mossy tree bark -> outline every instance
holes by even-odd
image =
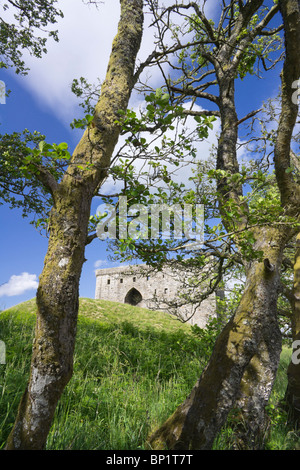
[[[274,156],[276,176],[281,196],[281,202],[287,214],[295,217],[295,222],[299,217],[299,188],[287,170],[291,165],[291,139],[298,112],[298,107],[292,97],[294,91],[293,84],[300,76],[300,63],[298,51],[300,40],[300,3],[296,0],[278,1],[284,24],[285,48],[286,55],[281,76],[282,82],[282,91],[281,98],[282,102],[281,115],[278,129]],[[267,389],[273,363],[264,362],[264,349],[262,344],[259,360],[261,374],[252,374],[247,371],[241,384],[240,397],[236,404],[247,416],[247,433],[249,437],[247,445],[251,444],[252,448],[261,447],[266,434],[268,424],[257,407],[257,394],[260,390]],[[285,398],[292,419],[297,428],[300,423],[300,380],[299,367],[291,362],[288,371],[288,385]],[[294,340],[299,339],[300,306],[297,302],[299,287],[298,283],[299,275],[299,236],[298,234],[295,258],[293,298],[292,305],[292,334]],[[290,229],[290,239],[296,230]],[[251,387],[251,393],[244,392]],[[299,172],[299,164],[296,168]]]
[[[269,373],[267,383],[262,382],[260,391],[255,390],[257,400],[255,409],[249,408],[249,414],[254,418],[255,430],[257,425],[255,418],[262,412],[269,398],[277,368],[281,350],[281,337],[277,320],[277,300],[280,282],[280,269],[282,253],[286,240],[285,234],[276,229],[266,228],[263,236],[257,239],[256,248],[263,251],[265,255],[264,262],[254,261],[249,266],[245,290],[236,313],[222,331],[217,340],[209,363],[187,399],[178,407],[174,413],[148,440],[149,447],[156,449],[164,449],[185,450],[194,449],[201,450],[210,449],[217,434],[225,422],[229,412],[240,397],[241,389],[241,382],[246,373],[260,377],[264,369],[258,358],[263,357],[265,363],[269,364],[268,369]],[[253,394],[250,383],[247,390],[242,390],[248,396]]]
[[[299,355],[297,352],[295,359],[290,362],[287,373],[288,383],[285,395],[285,406],[288,412],[289,422],[293,425],[295,429],[299,430],[300,426],[300,364],[298,363]],[[292,314],[292,337],[295,344],[294,352],[299,351],[300,331],[300,234],[298,234],[296,240],[296,248],[294,266],[294,283],[292,293],[293,297]]]
[[[279,291],[282,254],[286,243],[293,232],[287,228],[267,226],[252,230],[256,241],[254,249],[263,252],[263,261],[249,261],[241,255],[246,273],[246,284],[244,293],[237,311],[218,338],[209,363],[188,398],[160,428],[149,437],[148,446],[155,449],[209,449],[233,406],[237,404],[241,406],[245,427],[242,445],[251,448],[260,447],[261,436],[256,440],[258,434],[263,433],[265,410],[275,379],[281,351],[281,336],[277,321],[277,300]],[[234,100],[234,83],[236,75],[236,68],[249,41],[253,40],[278,10],[278,6],[273,7],[255,30],[245,33],[251,17],[264,2],[252,1],[241,6],[241,10],[230,35],[222,46],[218,45],[216,55],[211,57],[205,50],[205,57],[213,64],[219,89],[219,96],[213,99],[210,95],[209,99],[218,105],[221,119],[221,132],[218,144],[217,157],[217,169],[226,171],[230,176],[239,172],[237,153],[238,120]],[[223,222],[228,232],[247,228],[248,209],[242,198],[242,187],[231,183],[229,178],[224,177],[218,182],[219,204]],[[288,122],[288,149],[290,142],[291,134],[295,121]],[[236,216],[232,224],[225,214],[232,208]],[[186,84],[182,91],[184,95],[193,94]],[[214,40],[214,31],[210,28],[206,33]],[[204,98],[208,95],[197,92],[197,96]],[[242,32],[243,38],[238,45],[236,44]],[[232,57],[233,48],[237,48],[238,52]],[[238,235],[235,240],[238,247],[240,242]],[[291,58],[288,63],[292,67]]]
[[[243,375],[240,385],[238,394],[234,405],[237,415],[233,424],[234,435],[233,444],[234,449],[243,450],[256,450],[263,449],[266,441],[269,436],[269,419],[265,411],[269,401],[277,371],[280,357],[281,347],[281,334],[277,327],[274,330],[273,345],[271,336],[263,337],[257,349],[257,354],[253,356]]]
[[[277,310],[275,298],[279,297],[277,281],[273,286],[271,295],[275,297],[272,302],[274,319],[270,324],[266,334],[256,339],[256,351],[244,370],[240,383],[234,383],[234,390],[235,401],[231,405],[239,410],[240,425],[235,427],[236,435],[236,443],[240,449],[254,449],[263,447],[267,422],[265,408],[269,399],[276,376],[281,350],[281,338],[275,318]],[[236,151],[238,136],[238,120],[235,105],[235,82],[234,78],[228,79],[228,73],[222,71],[218,77],[220,92],[219,105],[222,127],[221,135],[218,143],[216,168],[227,172],[231,175],[240,173]],[[247,226],[248,218],[248,206],[243,201],[243,188],[239,185],[233,185],[224,178],[218,181],[219,205],[224,225],[228,231],[243,230]],[[254,236],[257,241],[255,249],[263,251],[266,264],[269,258],[270,243],[274,244],[275,237],[277,246],[273,251],[273,260],[279,273],[282,251],[289,236],[289,229],[283,233],[282,229],[271,229],[264,227],[253,231]],[[247,282],[252,278],[252,266],[243,255],[241,250],[241,257],[245,270]],[[253,303],[249,315],[260,317],[265,314],[261,304]],[[259,284],[263,283],[264,270],[259,270],[252,288],[260,289]],[[233,223],[226,217],[226,213],[232,210],[237,213]],[[270,318],[271,312],[268,306],[265,317]],[[236,241],[238,247],[240,242],[237,235]],[[275,260],[276,252],[278,257],[277,262]],[[274,327],[273,334],[270,328]]]
[[[298,110],[299,106],[293,96],[295,91],[293,84],[300,79],[300,58],[299,54],[300,36],[300,4],[298,0],[279,0],[279,5],[282,15],[285,28],[285,44],[286,54],[285,61],[281,77],[282,83],[282,104],[280,120],[275,150],[275,171],[281,196],[282,204],[285,208],[287,213],[299,220],[300,186],[288,170],[291,166],[291,138],[298,114]],[[285,397],[286,404],[289,411],[290,419],[296,428],[299,428],[300,422],[300,364],[291,362],[288,368],[288,384]],[[296,241],[296,248],[294,266],[294,278],[292,306],[292,332],[293,340],[295,341],[300,339],[300,260],[300,237],[298,233]]]
[[[119,110],[126,110],[134,82],[134,73],[136,56],[140,46],[143,24],[143,0],[120,0],[121,12],[117,34],[114,40],[105,80],[102,86],[100,98],[96,106],[93,123],[85,132],[74,152],[67,172],[59,184],[46,172],[41,172],[42,181],[52,193],[54,202],[50,217],[50,233],[48,249],[37,293],[37,319],[29,382],[20,403],[16,420],[6,445],[6,450],[25,449],[44,449],[57,403],[65,387],[72,375],[74,349],[78,309],[78,288],[84,257],[91,203],[94,194],[103,181],[110,163],[112,153],[119,137],[120,127],[116,122],[119,118]]]

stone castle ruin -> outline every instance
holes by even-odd
[[[166,269],[159,272],[150,269],[145,265],[133,265],[111,268],[104,268],[96,271],[96,284],[95,299],[109,300],[155,310],[165,311],[178,317],[182,320],[194,325],[195,324],[202,328],[206,325],[208,318],[216,315],[216,295],[212,294],[198,306],[191,305],[190,303],[180,301],[182,290],[182,273],[174,273],[174,270]]]

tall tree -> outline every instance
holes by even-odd
[[[295,89],[295,83],[299,89],[300,66],[300,60],[297,50],[300,43],[300,6],[299,1],[295,0],[284,1],[280,0],[279,3],[285,28],[285,33],[286,55],[283,71],[281,76],[282,84],[282,106],[275,149],[275,170],[281,197],[282,204],[286,211],[295,217],[299,217],[300,186],[297,177],[299,174],[299,166],[298,159],[291,149],[291,140],[292,132],[296,122],[298,114],[298,106],[297,99],[294,99]],[[291,360],[288,370],[288,384],[286,394],[286,400],[291,419],[296,428],[299,428],[300,420],[299,406],[300,404],[300,388],[299,365]],[[299,289],[299,234],[297,234],[294,267],[294,281],[292,291],[291,304],[293,313],[292,316],[292,333],[294,341],[298,341],[300,337],[299,320],[300,320]],[[297,171],[292,172],[293,164]]]
[[[45,447],[47,437],[57,403],[65,386],[71,378],[72,372],[78,308],[78,289],[85,249],[87,243],[91,201],[98,187],[102,184],[110,164],[112,154],[120,133],[119,111],[126,111],[131,92],[135,82],[134,76],[136,56],[140,46],[143,26],[143,0],[120,0],[121,12],[117,34],[114,40],[105,78],[92,120],[89,124],[69,161],[67,170],[59,181],[53,172],[43,165],[43,154],[49,152],[49,148],[41,145],[38,151],[26,160],[27,167],[50,193],[53,201],[49,223],[49,244],[37,293],[37,318],[29,382],[20,403],[14,427],[7,441],[6,449],[41,449]]]
[[[275,379],[281,348],[281,338],[277,317],[277,301],[280,284],[280,271],[284,248],[288,239],[296,233],[294,227],[284,223],[275,225],[268,224],[250,229],[254,238],[253,249],[260,255],[251,260],[243,255],[243,237],[236,235],[235,242],[242,256],[246,277],[245,290],[237,310],[218,338],[208,365],[188,398],[161,427],[148,439],[152,448],[184,449],[203,449],[210,448],[216,435],[237,399],[242,406],[248,426],[250,447],[256,448],[256,438],[263,425],[264,411]],[[216,168],[219,175],[218,182],[219,205],[223,223],[228,232],[247,230],[250,215],[239,179],[241,174],[237,158],[238,127],[244,119],[238,119],[235,103],[235,79],[253,71],[254,65],[259,57],[267,71],[265,51],[270,48],[269,38],[273,39],[283,26],[267,28],[279,9],[277,3],[267,9],[262,0],[243,2],[224,2],[218,27],[214,25],[205,15],[198,2],[171,6],[157,14],[156,23],[160,22],[159,35],[162,40],[172,24],[171,16],[173,12],[183,15],[185,10],[190,9],[194,12],[188,16],[192,29],[197,32],[193,42],[189,37],[185,45],[182,36],[168,52],[181,51],[180,63],[184,73],[175,84],[167,82],[168,89],[180,98],[203,98],[217,106],[221,121],[221,131],[218,144]],[[289,156],[290,139],[295,123],[295,112],[293,117],[286,122],[285,147],[278,160],[283,163]],[[292,11],[284,25],[286,35],[290,35],[289,26],[295,34],[299,12],[295,1]],[[288,43],[283,77],[288,69],[294,70],[288,80],[297,80],[299,76],[294,61],[300,61],[288,53]],[[192,49],[194,62],[184,61],[186,57],[191,57]],[[216,86],[219,94],[207,91]],[[179,37],[179,31],[174,32],[175,39]],[[253,383],[248,381],[254,377],[258,378]],[[166,46],[163,51],[167,56],[168,50]],[[203,71],[203,67],[208,64],[207,70]]]

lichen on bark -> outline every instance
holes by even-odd
[[[108,169],[113,151],[120,133],[120,127],[117,122],[119,110],[126,111],[129,99],[134,83],[135,61],[141,42],[143,23],[143,0],[121,0],[121,14],[117,34],[114,40],[106,76],[96,108],[93,125],[87,129],[74,151],[67,171],[59,184],[52,184],[51,191],[55,202],[50,214],[49,231],[49,244],[37,293],[37,318],[29,382],[20,403],[15,423],[6,444],[6,450],[23,449],[44,449],[56,406],[61,394],[72,375],[74,349],[77,323],[79,282],[84,258],[91,202],[96,189],[102,183]]]
[[[271,247],[268,240],[275,237],[276,232],[272,229],[259,243],[259,249],[263,250],[265,245],[265,253],[274,264],[275,269],[271,273],[266,272],[264,262],[255,260],[251,263],[243,296],[235,314],[225,327],[217,339],[210,361],[187,399],[177,408],[172,416],[156,431],[148,438],[148,448],[158,449],[187,450],[200,450],[211,449],[217,433],[225,422],[229,412],[235,404],[240,392],[240,385],[246,370],[252,359],[261,352],[261,345],[264,340],[272,352],[272,360],[275,371],[278,363],[281,349],[281,340],[277,319],[277,312],[276,305],[279,286],[279,272],[283,247],[285,246],[285,237],[284,233],[277,234],[278,243]],[[274,377],[272,373],[271,382],[273,383]]]

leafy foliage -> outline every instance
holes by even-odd
[[[2,5],[0,28],[0,68],[5,68],[14,67],[16,73],[26,75],[28,70],[22,57],[23,50],[27,50],[36,57],[41,57],[43,53],[47,52],[46,46],[47,40],[44,33],[48,33],[48,36],[58,42],[58,34],[57,30],[46,30],[47,26],[55,24],[59,17],[63,17],[63,13],[55,6],[58,0],[39,0],[35,1],[29,0],[20,0],[14,1],[10,0],[6,0]],[[9,19],[12,14],[14,18],[12,22]],[[38,33],[43,33],[39,37]]]
[[[54,144],[47,144],[45,141],[45,136],[35,131],[31,133],[27,129],[20,133],[5,134],[0,136],[0,204],[7,203],[12,208],[21,208],[23,217],[27,217],[30,213],[34,213],[34,222],[38,228],[42,228],[46,227],[49,212],[53,204],[52,197],[48,189],[43,184],[41,175],[46,169],[57,181],[63,176],[66,164],[70,158],[70,154],[66,143]]]

